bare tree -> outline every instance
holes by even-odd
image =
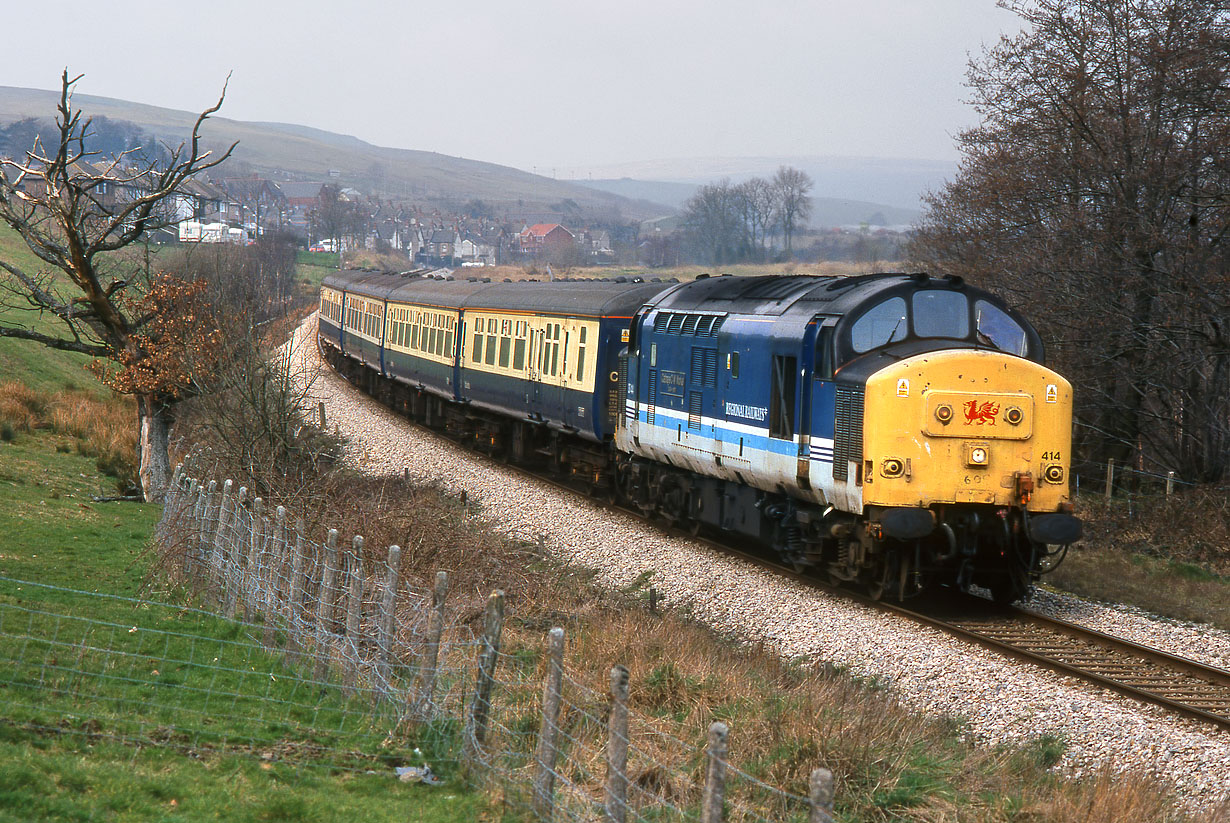
[[[930,211],[913,248],[914,257],[934,269],[965,275],[1014,295],[1032,310],[1077,389],[1078,443],[1090,458],[1110,458],[1209,482],[1224,478],[1230,468],[1230,282],[1226,277],[1230,219],[1230,12],[1218,0],[1007,0],[1002,5],[1020,14],[1030,27],[1017,37],[1003,39],[970,66],[969,83],[983,123],[958,137],[963,158],[957,178],[929,199]]]
[[[775,193],[772,184],[763,178],[755,177],[746,181],[739,186],[744,205],[744,212],[754,257],[758,261],[764,261],[768,255],[768,242],[774,228],[775,212]]]
[[[739,260],[739,248],[744,235],[745,227],[738,189],[725,179],[717,183],[703,186],[684,204],[682,221],[687,236],[697,255],[707,263],[717,264]]]
[[[235,145],[218,154],[201,149],[199,131],[208,117],[220,109],[226,93],[197,117],[188,140],[176,147],[164,147],[164,153],[127,150],[107,158],[92,148],[93,126],[73,105],[72,92],[81,75],[71,79],[64,71],[53,141],[37,140],[24,156],[0,159],[0,218],[18,233],[38,259],[51,267],[48,271],[29,271],[2,259],[4,305],[11,309],[0,321],[0,336],[29,340],[56,349],[77,352],[128,366],[143,361],[147,339],[141,333],[154,321],[143,298],[156,278],[138,264],[125,265],[112,254],[175,222],[174,201],[185,181],[227,160]],[[154,387],[159,381],[136,381],[141,450],[139,474],[145,500],[160,500],[169,479],[167,438],[176,392]],[[22,320],[33,313],[58,320],[59,333],[43,331]]]
[[[801,224],[805,225],[811,213],[812,205],[809,193],[813,186],[813,180],[806,173],[793,167],[781,166],[774,175],[771,185],[775,195],[775,214],[777,223],[782,232],[785,250],[788,256],[793,252],[792,240],[795,232]]]

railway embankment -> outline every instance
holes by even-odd
[[[356,469],[372,475],[404,475],[477,503],[494,527],[516,539],[543,546],[551,557],[567,565],[590,570],[594,585],[623,593],[653,588],[668,610],[700,622],[720,634],[810,668],[841,671],[889,694],[904,710],[945,723],[956,723],[967,737],[986,748],[1055,744],[1056,768],[1067,776],[1094,780],[1109,773],[1156,780],[1172,787],[1180,802],[1201,814],[1225,813],[1230,769],[1230,735],[1206,724],[1178,717],[1088,684],[1000,656],[911,621],[846,602],[662,532],[650,524],[602,508],[471,453],[396,416],[326,369],[319,369],[311,394],[325,405],[330,427],[336,426],[349,442],[347,457]],[[1155,617],[1139,609],[1096,604],[1057,592],[1040,594],[1035,606],[1104,631],[1230,669],[1230,631]],[[315,370],[315,349],[304,333],[312,324],[301,327],[295,351]]]

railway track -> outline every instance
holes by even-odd
[[[941,604],[925,600],[920,607],[871,599],[865,595],[795,571],[756,554],[706,537],[692,538],[722,552],[733,555],[817,589],[942,630],[1006,656],[1049,668],[1181,715],[1210,723],[1224,730],[1230,730],[1230,671],[1207,665],[1022,608],[1006,608],[969,594]]]
[[[920,608],[880,601],[779,564],[746,547],[658,524],[671,534],[691,539],[819,590],[928,625],[1013,658],[1037,664],[1174,712],[1230,730],[1230,671],[1208,666],[1025,609],[997,607],[987,600],[968,595],[939,605],[933,603]],[[437,428],[424,427],[412,419],[407,422],[463,446],[472,453],[589,500],[598,506],[644,519],[642,513],[599,496],[546,472],[500,460]]]
[[[1000,652],[1065,673],[1132,697],[1230,730],[1230,671],[1205,665],[1022,608],[998,609],[971,598],[961,602],[965,612],[940,614],[892,605],[895,611]]]

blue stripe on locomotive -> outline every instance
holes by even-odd
[[[772,386],[772,359],[774,355],[796,357],[796,372],[788,377],[797,387],[794,400],[794,435],[833,439],[835,388],[831,381],[816,381],[814,387],[799,384],[799,373],[812,374],[814,363],[814,328],[812,323],[804,335],[773,336],[782,330],[774,323],[728,316],[715,339],[678,335],[655,329],[651,317],[643,321],[638,380],[629,382],[629,402],[640,401],[638,421],[648,424],[645,406],[652,398],[657,414],[666,414],[674,420],[682,419],[686,427],[690,415],[698,410],[707,423],[695,431],[723,442],[738,442],[742,437],[744,445],[780,454],[795,454],[799,450],[792,440],[768,437]],[[716,374],[696,374],[696,368],[710,368],[693,354],[695,349],[716,351]],[[738,377],[732,377],[730,355],[739,356]],[[723,421],[749,427],[755,432],[722,425]],[[650,393],[649,376],[656,375],[657,384]],[[694,393],[701,394],[698,407],[691,399]],[[642,397],[637,397],[635,387],[640,385]],[[676,422],[664,428],[675,429]],[[805,454],[810,444],[803,443]]]

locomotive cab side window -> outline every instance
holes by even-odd
[[[984,300],[978,300],[975,304],[975,313],[978,339],[980,343],[992,345],[1003,351],[1020,356],[1025,356],[1028,348],[1028,340],[1025,330],[1005,312],[996,306]]]
[[[834,327],[830,325],[821,328],[817,341],[814,373],[815,379],[826,380],[832,380],[834,375],[834,362],[833,341]]]
[[[797,366],[797,358],[792,356],[783,356],[773,355],[771,367],[771,393],[769,411],[770,437],[782,439],[793,439],[795,427],[795,393]]]
[[[904,340],[908,333],[907,308],[905,300],[900,297],[892,297],[878,304],[863,314],[853,325],[851,329],[852,346],[856,353],[863,353],[899,340]]]

